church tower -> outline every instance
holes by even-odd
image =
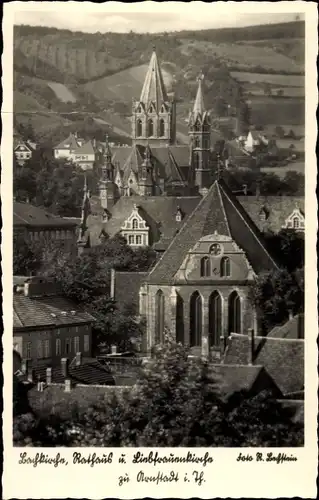
[[[77,242],[78,251],[78,255],[81,255],[89,243],[87,239],[87,231],[88,229],[87,220],[91,212],[90,195],[87,184],[87,179],[85,174],[84,181],[83,200],[82,204],[81,215],[81,221],[79,227],[79,232]]]
[[[212,182],[211,161],[211,153],[210,149],[211,143],[210,137],[211,129],[211,122],[210,115],[206,108],[202,87],[203,75],[198,78],[198,87],[193,109],[189,116],[189,133],[191,153],[191,170],[193,171],[195,187],[197,185],[199,192],[205,192],[206,189],[209,188]]]
[[[141,166],[141,172],[139,180],[139,191],[140,196],[149,196],[153,195],[154,188],[153,167],[151,161],[151,152],[148,144],[145,149],[145,156],[143,162]]]
[[[106,136],[106,145],[103,159],[102,170],[102,175],[99,184],[99,191],[101,207],[106,210],[112,208],[117,199],[117,187],[114,181],[114,167],[112,163],[112,154],[108,142],[108,136]]]
[[[132,138],[133,144],[149,145],[153,147],[165,146],[170,144],[174,144],[176,139],[176,105],[174,99],[168,98],[160,66],[156,54],[154,47],[153,52],[145,79],[140,98],[138,101],[133,100],[132,107]]]

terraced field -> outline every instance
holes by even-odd
[[[234,71],[236,72],[231,72],[231,76],[237,80],[241,82],[258,83],[269,83],[275,85],[280,85],[286,87],[304,87],[305,83],[305,77],[301,75],[295,75],[273,74],[268,74],[244,72]]]

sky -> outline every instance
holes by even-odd
[[[270,3],[246,2],[241,3],[233,2],[224,2],[210,3],[194,2],[186,3],[172,2],[156,3],[147,1],[142,3],[128,4],[117,2],[109,2],[105,4],[93,4],[73,2],[62,3],[58,2],[44,2],[38,3],[33,2],[21,3],[21,10],[15,11],[13,23],[53,27],[75,31],[92,32],[127,32],[131,30],[138,33],[145,32],[153,33],[166,31],[195,30],[214,28],[231,27],[293,21],[298,15],[298,9],[289,7],[290,12],[285,12],[284,8],[278,9],[279,5],[289,3],[293,5],[297,2],[278,2],[276,12],[270,12],[274,7],[267,7]],[[303,15],[299,14],[299,18],[303,19]],[[24,7],[28,4],[28,10]],[[55,6],[54,11],[51,5]]]

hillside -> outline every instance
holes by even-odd
[[[159,34],[113,33],[83,33],[44,27],[16,26],[14,33],[14,83],[15,97],[14,108],[16,121],[24,123],[28,112],[37,137],[47,136],[50,129],[69,127],[90,119],[90,126],[113,127],[114,134],[124,137],[130,132],[131,99],[139,97],[153,44],[161,62],[165,79],[168,89],[174,91],[178,102],[178,120],[181,126],[180,132],[184,132],[183,124],[196,91],[196,78],[202,70],[205,75],[206,94],[208,105],[217,113],[221,100],[235,110],[239,100],[248,95],[255,101],[258,119],[269,122],[262,114],[267,111],[267,104],[274,108],[287,103],[279,100],[268,102],[263,87],[266,80],[273,89],[273,94],[290,99],[289,106],[298,109],[303,106],[304,96],[303,74],[304,70],[304,22],[294,22],[275,25],[252,26],[247,28],[220,29]]]

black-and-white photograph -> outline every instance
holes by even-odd
[[[17,447],[304,447],[304,324],[305,164],[305,19],[303,13],[235,14],[230,3],[228,15],[206,15],[204,6],[191,19],[186,12],[136,12],[131,5],[119,13],[85,12],[74,17],[58,10],[17,12],[14,21],[13,76],[13,445]]]

